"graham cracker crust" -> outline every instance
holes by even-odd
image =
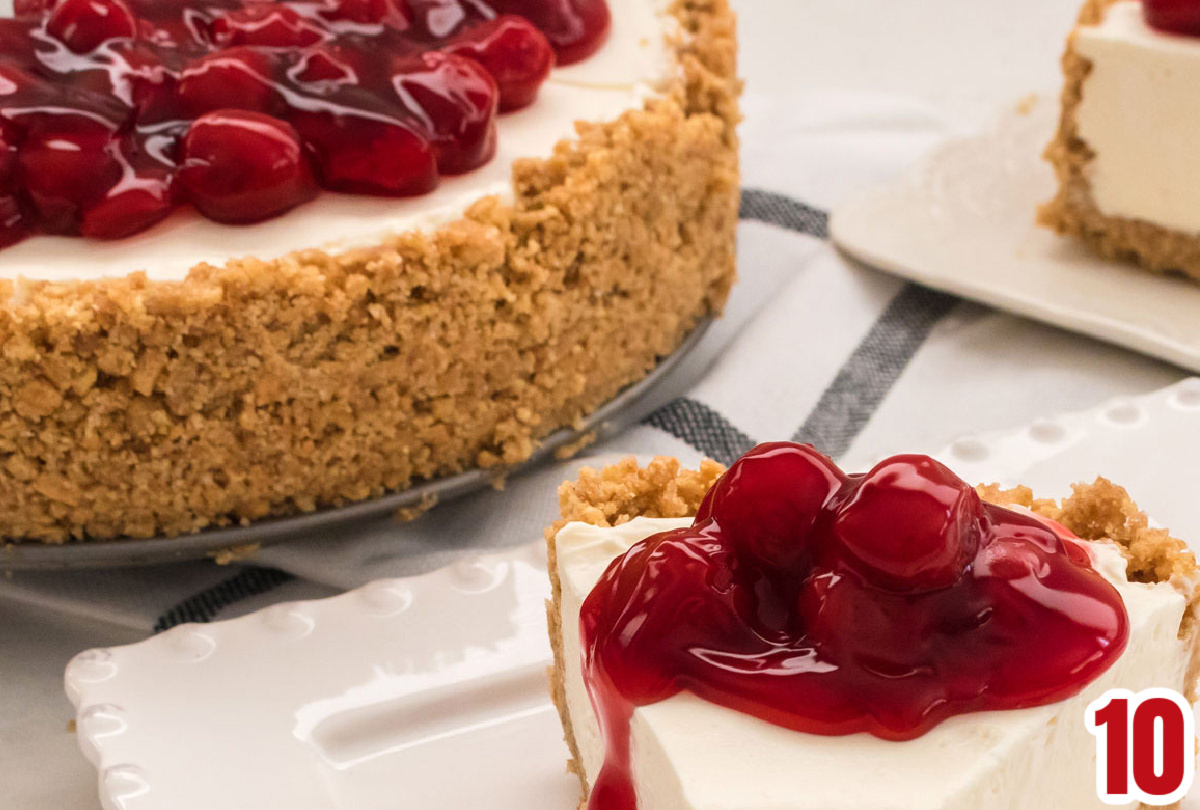
[[[1053,139],[1046,148],[1044,156],[1054,167],[1060,185],[1055,197],[1039,208],[1037,218],[1039,223],[1061,234],[1081,239],[1106,258],[1133,262],[1151,271],[1181,273],[1200,281],[1200,240],[1193,235],[1172,230],[1140,220],[1105,215],[1096,207],[1086,169],[1095,155],[1079,133],[1076,114],[1083,97],[1085,82],[1092,68],[1091,63],[1074,49],[1078,27],[1068,39],[1062,62],[1064,84],[1061,100],[1062,109],[1059,124]],[[1087,0],[1080,13],[1077,26],[1095,25],[1102,21],[1108,8],[1119,0]]]
[[[714,461],[704,460],[697,471],[684,468],[677,459],[659,456],[642,468],[633,457],[602,469],[582,468],[576,481],[563,482],[558,491],[561,518],[546,529],[548,568],[552,587],[551,598],[547,602],[547,620],[554,661],[548,671],[551,698],[558,711],[570,756],[566,768],[581,781],[581,809],[586,807],[589,790],[566,701],[561,614],[562,587],[557,568],[556,535],[569,522],[579,521],[598,526],[619,525],[639,516],[669,518],[695,515],[704,496],[726,468]],[[1197,701],[1195,686],[1200,675],[1200,578],[1194,556],[1187,546],[1164,529],[1153,527],[1125,490],[1102,477],[1090,484],[1074,484],[1072,494],[1060,502],[1036,498],[1027,486],[1004,490],[994,484],[977,487],[982,499],[1003,506],[1021,506],[1060,523],[1084,540],[1113,542],[1120,547],[1128,562],[1129,579],[1138,582],[1168,582],[1189,599],[1178,635],[1189,642],[1192,653],[1184,691],[1190,701]]]
[[[334,255],[308,249],[271,262],[248,259],[194,267],[183,282],[153,282],[140,273],[92,282],[0,281],[7,304],[0,312],[0,538],[53,542],[170,535],[369,498],[472,467],[499,468],[528,458],[540,438],[594,410],[673,351],[701,318],[721,312],[735,278],[735,240],[739,195],[735,18],[726,0],[675,0],[673,11],[684,33],[673,41],[679,73],[657,98],[609,123],[577,125],[578,138],[561,142],[551,158],[520,160],[513,166],[514,203],[483,198],[459,221],[428,233],[409,232],[375,248]]]

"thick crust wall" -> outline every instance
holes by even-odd
[[[337,255],[308,250],[275,261],[239,260],[222,267],[198,266],[181,282],[152,282],[140,274],[95,282],[2,282],[0,292],[10,303],[0,313],[0,537],[54,542],[179,533],[363,499],[470,467],[507,465],[528,458],[540,437],[579,419],[643,376],[705,316],[720,313],[734,279],[738,197],[736,40],[728,0],[676,0],[678,79],[644,107],[603,125],[584,125],[548,159],[519,161],[514,167],[515,202],[484,198],[460,221],[427,234],[410,232],[376,248]]]

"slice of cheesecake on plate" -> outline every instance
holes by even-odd
[[[587,470],[559,491],[563,518],[548,531],[551,596],[547,614],[555,660],[551,685],[583,801],[592,810],[843,810],[950,810],[1080,810],[1104,807],[1096,795],[1095,742],[1084,727],[1085,707],[1109,689],[1171,688],[1194,698],[1200,643],[1196,630],[1197,572],[1192,552],[1162,529],[1154,528],[1121,488],[1103,479],[1079,485],[1061,503],[1037,499],[1025,488],[970,487],[928,456],[900,456],[885,460],[865,475],[847,475],[807,445],[763,444],[726,471],[711,461],[692,471],[661,457],[642,469],[632,460],[599,471]]]
[[[1172,0],[1086,0],[1062,60],[1065,79],[1059,128],[1045,152],[1059,177],[1057,195],[1040,209],[1040,221],[1064,234],[1081,238],[1106,257],[1129,259],[1155,271],[1178,271],[1200,279],[1200,190],[1194,160],[1194,144],[1200,133],[1200,120],[1191,94],[1200,76],[1200,5]]]

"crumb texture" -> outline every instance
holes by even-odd
[[[550,529],[553,534],[566,522],[579,521],[599,526],[616,526],[637,517],[668,518],[685,517],[695,514],[703,497],[724,471],[724,467],[715,461],[705,460],[697,471],[685,469],[676,458],[656,457],[644,469],[632,457],[598,471],[592,468],[581,468],[577,481],[564,483],[559,490],[561,520]]]
[[[1061,100],[1062,110],[1057,130],[1044,155],[1054,168],[1059,185],[1055,197],[1040,207],[1037,215],[1039,223],[1061,234],[1081,239],[1104,258],[1133,262],[1155,272],[1181,273],[1200,281],[1200,240],[1193,235],[1171,230],[1145,221],[1105,215],[1097,208],[1086,172],[1095,154],[1080,134],[1076,114],[1086,91],[1086,80],[1091,70],[1091,62],[1075,51],[1073,33],[1062,58],[1064,81]],[[1099,24],[1108,8],[1119,0],[1087,0],[1080,13],[1078,23],[1082,26]]]
[[[151,282],[142,274],[93,282],[3,282],[0,291],[9,304],[0,311],[0,537],[50,542],[169,535],[360,500],[476,466],[498,469],[529,457],[540,438],[596,409],[674,350],[702,317],[720,313],[734,279],[738,197],[736,40],[727,0],[677,0],[674,10],[686,33],[676,48],[680,76],[657,98],[609,123],[583,125],[547,159],[518,161],[513,170],[515,202],[483,198],[460,221],[429,233],[409,232],[375,248],[336,255],[304,250],[275,261],[238,260],[221,267],[197,266],[183,282]]]
[[[1185,543],[1172,537],[1167,529],[1152,527],[1146,514],[1140,510],[1124,489],[1101,477],[1089,484],[1075,484],[1071,495],[1059,503],[1051,499],[1035,499],[1026,486],[1003,491],[994,485],[979,487],[980,495],[987,501],[1007,506],[1022,506],[1061,524],[1084,540],[1116,542],[1128,559],[1128,577],[1133,582],[1186,582],[1196,577],[1196,563],[1193,553]]]

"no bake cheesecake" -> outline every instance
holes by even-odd
[[[726,472],[712,461],[690,471],[668,458],[641,468],[632,460],[600,471],[587,470],[559,491],[563,518],[548,531],[553,596],[547,613],[555,656],[551,687],[582,794],[581,806],[599,810],[672,808],[838,810],[1024,809],[1097,810],[1094,742],[1084,727],[1085,707],[1110,688],[1169,687],[1192,697],[1198,666],[1196,566],[1186,546],[1150,524],[1122,489],[1102,479],[1078,486],[1062,503],[1035,499],[1028,489],[970,488],[930,458],[913,456],[890,458],[865,475],[847,476],[810,448],[782,443],[758,447]]]
[[[1179,272],[1200,280],[1200,189],[1190,168],[1194,163],[1193,145],[1200,131],[1191,92],[1200,76],[1200,4],[1190,0],[1087,0],[1069,37],[1063,61],[1065,78],[1059,127],[1045,153],[1055,170],[1059,186],[1055,197],[1040,208],[1039,221],[1061,233],[1079,238],[1106,257],[1133,261],[1150,270]]]
[[[502,466],[528,458],[539,438],[593,410],[668,355],[701,319],[720,312],[735,276],[734,239],[738,202],[736,49],[733,16],[725,0],[494,0],[301,0],[263,4],[229,0],[16,0],[16,19],[0,19],[0,292],[8,302],[0,313],[0,539],[56,542],[179,533],[363,499],[466,468]]]

